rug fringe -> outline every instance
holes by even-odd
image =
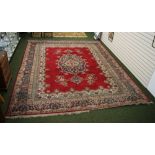
[[[54,116],[58,116],[67,115],[65,116],[70,115],[76,114],[87,113],[91,111],[89,110],[85,110],[87,111],[77,111],[73,112],[59,113],[48,114],[44,114],[30,115],[26,116],[26,115],[10,116],[5,116],[5,118],[10,119],[15,119],[20,118],[18,119],[22,118],[20,119],[25,118],[30,118],[43,117]]]
[[[115,105],[107,107],[90,110],[78,111],[71,112],[61,113],[55,113],[51,114],[53,113],[47,114],[43,114],[29,115],[25,116],[27,115],[10,116],[5,116],[5,118],[10,119],[15,119],[20,118],[18,119],[27,118],[32,118],[41,117],[56,116],[60,116],[65,115],[63,116],[67,115],[65,116],[70,115],[75,115],[73,114],[77,115],[75,114],[87,113],[91,111],[100,110],[102,110],[110,108],[114,108],[126,106],[136,105],[134,106],[143,105],[150,105],[155,103],[151,101],[152,102],[148,102],[144,104],[145,103],[138,103],[128,104],[124,104],[119,106]]]

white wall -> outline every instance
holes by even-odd
[[[153,74],[155,71],[155,48],[152,47],[152,43],[155,33],[151,32],[126,32],[118,33],[120,32],[115,32],[113,41],[111,43],[108,39],[108,32],[103,32],[101,39],[102,42],[116,55],[119,59],[135,76],[155,97],[155,78]]]

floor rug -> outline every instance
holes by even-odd
[[[17,78],[15,83],[6,116],[10,118],[23,117],[31,117],[51,115],[57,115],[87,112],[94,110],[128,105],[139,104],[147,104],[151,103],[150,99],[146,96],[109,53],[100,42],[96,41],[45,41],[29,40]]]
[[[84,33],[86,32],[53,32],[53,37],[86,37],[88,36]]]

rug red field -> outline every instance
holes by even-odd
[[[82,47],[84,48],[65,48],[54,48],[48,47],[47,49],[46,47],[45,64],[45,79],[44,81],[46,85],[45,91],[43,92],[47,93],[51,93],[57,91],[61,92],[65,92],[70,91],[70,89],[77,91],[81,91],[86,89],[87,87],[87,90],[96,90],[100,87],[101,88],[102,86],[105,90],[106,89],[110,88],[110,83],[109,85],[107,81],[106,83],[106,77],[95,60],[89,49],[89,48]]]
[[[34,40],[28,42],[24,57],[17,78],[12,95],[9,107],[7,113],[7,117],[26,117],[37,116],[52,115],[76,113],[93,110],[135,104],[148,104],[151,102],[147,97],[127,74],[118,64],[105,48],[97,41],[32,41]]]

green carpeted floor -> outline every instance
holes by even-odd
[[[54,116],[42,117],[27,118],[17,119],[6,119],[6,122],[30,122],[28,123],[35,122],[155,122],[155,104],[152,104],[148,105],[139,105],[127,106],[115,108],[100,110],[92,111],[88,113],[77,114],[69,115]],[[4,91],[0,93],[5,97],[5,102],[2,106],[2,109],[4,113],[7,109],[11,92],[13,88],[13,83],[14,83],[21,63],[25,48],[26,48],[27,42],[28,39],[32,39],[30,34],[24,33],[23,32],[22,38],[10,62],[10,64],[12,72],[12,79],[9,85],[8,91]],[[90,32],[87,32],[88,37],[86,38],[47,38],[49,41],[49,39],[54,40],[93,40],[93,36],[94,34]],[[154,100],[154,98],[148,93],[144,87],[140,85],[140,84],[133,76],[128,70],[129,73],[135,80],[138,85]],[[127,70],[124,66],[122,67],[126,70]],[[37,38],[32,38],[35,39],[39,39]],[[120,62],[119,63],[122,65]]]

